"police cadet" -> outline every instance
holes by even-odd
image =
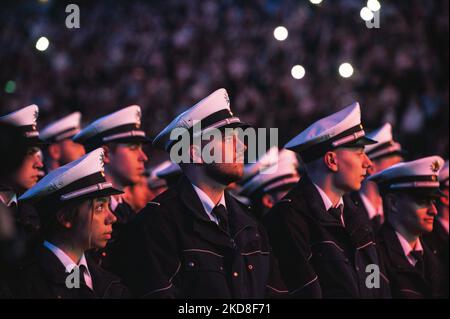
[[[367,276],[366,267],[372,263],[383,270],[375,247],[374,238],[370,226],[361,219],[361,207],[355,206],[352,201],[343,198],[345,194],[359,189],[371,163],[364,151],[364,145],[376,143],[366,137],[361,121],[360,108],[359,103],[354,103],[339,112],[317,121],[285,145],[285,148],[298,152],[306,167],[306,174],[302,176],[298,184],[266,215],[265,222],[275,254],[278,258],[285,283],[294,297],[319,298],[374,298],[389,297],[389,291],[385,281],[381,280],[380,287],[372,289],[372,285],[366,285]]]
[[[400,163],[382,171],[370,177],[371,180],[377,183],[383,199],[384,211],[386,218],[386,223],[380,228],[378,243],[380,251],[385,260],[393,298],[443,298],[445,293],[445,287],[448,283],[443,276],[443,271],[436,257],[421,239],[421,235],[433,231],[433,225],[437,212],[434,201],[442,195],[439,189],[438,173],[444,162],[439,156],[432,156],[410,162]]]
[[[264,230],[252,216],[248,208],[240,203],[225,190],[227,185],[242,177],[243,165],[240,160],[246,148],[236,135],[223,136],[207,141],[213,144],[214,152],[221,150],[223,154],[233,154],[233,163],[206,163],[202,155],[202,147],[193,143],[188,143],[188,155],[193,163],[179,163],[184,175],[175,188],[171,188],[159,196],[140,213],[133,223],[133,237],[131,241],[127,275],[131,288],[137,296],[151,298],[259,298],[284,295],[287,291],[283,288]],[[154,139],[153,145],[170,152],[177,141],[171,139],[171,132],[183,127],[189,137],[201,135],[213,128],[221,129],[245,126],[240,120],[231,113],[228,95],[225,89],[219,89],[180,115]],[[202,131],[195,131],[192,125],[200,120]]]
[[[436,255],[444,269],[445,280],[443,281],[447,283],[445,295],[448,299],[449,293],[448,289],[449,277],[449,204],[449,161],[447,160],[439,173],[440,188],[443,194],[443,195],[436,199],[436,206],[438,213],[435,219],[432,232],[422,236],[425,243],[432,251]]]
[[[105,167],[106,179],[113,183],[114,187],[122,190],[126,187],[139,183],[145,172],[144,164],[148,159],[142,148],[143,144],[150,141],[141,127],[141,108],[135,104],[98,119],[83,129],[73,137],[73,141],[84,145],[86,151],[90,151],[101,146],[105,152]],[[117,222],[114,226],[114,230],[113,239],[110,241],[106,250],[98,252],[99,261],[104,268],[109,269],[114,268],[114,256],[112,256],[115,243],[118,239],[121,232],[131,220],[135,217],[136,213],[121,195],[111,197],[111,209],[117,218]]]
[[[245,183],[240,190],[240,195],[250,198],[253,210],[258,219],[261,219],[275,204],[277,202],[285,196],[288,192],[298,181],[300,177],[297,170],[298,161],[294,152],[285,149],[278,151],[278,148],[276,153],[271,155],[275,157],[274,161],[275,165],[269,167],[265,167],[257,174]],[[261,163],[260,162],[253,163],[257,165]]]
[[[402,161],[405,154],[400,144],[393,139],[392,128],[391,124],[387,123],[380,128],[368,134],[367,137],[378,142],[375,144],[366,146],[365,151],[367,155],[372,162],[372,166],[368,168],[368,176],[372,175]],[[384,221],[383,208],[382,200],[377,188],[376,184],[370,181],[366,177],[359,192],[353,192],[351,195],[355,202],[361,203],[366,212],[365,216],[369,219],[375,233],[378,231]]]
[[[45,167],[48,172],[68,163],[78,159],[85,154],[85,151],[83,145],[73,142],[72,137],[76,135],[80,130],[81,112],[75,112],[50,124],[40,131],[40,137],[49,144],[44,149],[44,157]]]
[[[17,197],[36,184],[41,175],[41,170],[43,166],[42,160],[39,154],[40,148],[44,143],[39,137],[39,132],[37,129],[37,120],[39,112],[38,106],[34,105],[30,105],[14,112],[0,117],[0,123],[9,124],[19,129],[25,138],[27,149],[27,153],[18,168],[12,171],[8,175],[2,176],[0,183],[0,201],[12,210],[18,223],[20,230],[26,233],[27,243],[31,244],[36,236],[38,236],[40,225],[39,218],[34,208],[30,205],[24,204],[18,205],[17,201]]]
[[[42,232],[45,240],[36,253],[36,257],[21,270],[13,290],[16,298],[120,298],[128,296],[128,292],[118,278],[106,272],[94,263],[85,253],[88,249],[105,247],[112,234],[112,224],[117,220],[109,208],[109,196],[122,193],[113,187],[112,183],[106,181],[103,169],[103,149],[98,149],[74,161],[51,172],[19,198],[20,201],[28,201],[33,203],[39,212],[42,222]]]
[[[24,234],[21,234],[16,224],[16,217],[12,207],[8,207],[8,202],[1,191],[2,200],[0,202],[0,299],[9,298],[13,297],[6,280],[11,277],[11,273],[25,253],[24,240]],[[27,154],[28,143],[19,128],[8,124],[0,123],[0,150],[8,150],[8,156],[0,156],[0,181],[6,181],[10,174],[18,169],[25,158]]]

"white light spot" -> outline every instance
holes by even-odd
[[[291,72],[292,77],[296,79],[302,79],[305,75],[305,68],[302,66],[300,65],[296,65],[292,67]]]
[[[36,49],[40,51],[44,51],[48,48],[49,44],[49,40],[45,37],[40,37],[42,38],[39,38],[35,45]]]
[[[321,3],[323,1],[321,0],[309,0],[311,3],[317,5]]]
[[[373,13],[368,7],[365,7],[361,9],[360,14],[361,18],[365,21],[370,21],[374,18],[374,14]]]
[[[368,0],[367,5],[368,8],[373,12],[375,12],[381,9],[381,5],[379,1],[377,0]]]
[[[275,39],[279,41],[283,41],[287,39],[288,35],[288,30],[283,26],[278,26],[274,31],[274,35]]]
[[[354,72],[354,70],[351,64],[349,63],[344,63],[340,65],[339,70],[339,74],[344,78],[348,78],[352,76]]]

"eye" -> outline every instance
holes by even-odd
[[[100,205],[96,206],[95,211],[96,213],[100,213],[104,211],[105,207],[105,204],[98,204]]]

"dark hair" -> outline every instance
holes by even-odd
[[[7,156],[0,156],[0,179],[4,179],[12,173],[16,171],[20,166],[23,162],[25,158],[27,153],[28,145],[26,139],[23,135],[19,128],[5,123],[0,123],[0,149],[7,150]]]
[[[64,216],[65,219],[76,225],[79,216],[80,208],[86,201],[90,202],[90,207],[92,207],[93,201],[92,199],[88,199],[81,202],[77,201],[70,203],[61,208],[56,212],[49,212],[47,208],[37,208],[38,212],[41,219],[41,224],[42,234],[45,239],[50,238],[56,236],[64,230],[63,226],[58,219],[59,216]]]

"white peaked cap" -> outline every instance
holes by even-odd
[[[57,142],[62,140],[71,138],[79,132],[80,132],[81,120],[81,112],[75,112],[51,123],[39,132],[42,139],[48,142]]]
[[[247,126],[243,123],[242,123],[239,118],[234,116],[230,108],[230,100],[227,91],[222,88],[217,90],[197,103],[193,106],[179,115],[165,128],[157,135],[153,141],[153,145],[158,148],[169,151],[171,147],[176,141],[171,139],[171,132],[179,128],[179,131],[188,131],[193,129],[195,125],[201,124],[201,131],[197,132],[193,132],[193,134],[198,134],[203,133],[214,128]]]

